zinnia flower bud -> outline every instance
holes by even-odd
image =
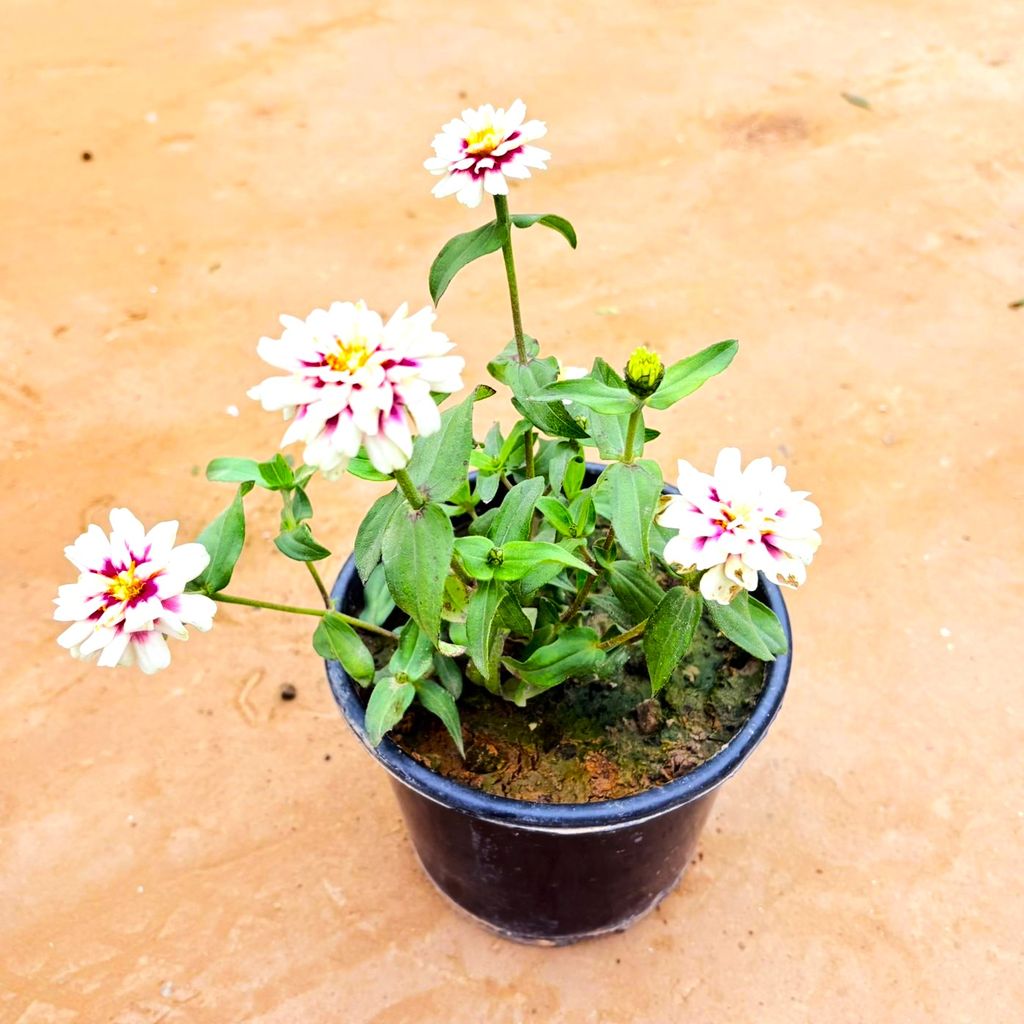
[[[653,395],[658,388],[665,374],[665,369],[658,354],[642,346],[634,350],[629,359],[625,368],[625,381],[630,391],[639,398],[645,399]]]

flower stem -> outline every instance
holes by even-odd
[[[272,610],[293,614],[313,616],[322,618],[330,609],[317,609],[294,606],[225,594],[220,592],[210,595],[212,599],[218,602]],[[388,629],[343,613],[334,611],[340,618],[354,628],[373,633],[397,642],[398,636]]]
[[[406,499],[413,509],[417,510],[421,508],[426,504],[425,500],[409,476],[406,470],[404,469],[396,469],[393,474],[394,478],[401,488]]]
[[[511,236],[512,227],[507,197],[502,195],[494,195],[494,200],[497,224],[505,226],[505,238],[502,244],[502,250],[507,280],[518,359],[522,366],[529,362],[523,329],[518,286]],[[531,428],[524,432],[525,474],[528,479],[535,475],[534,458],[534,432]]]
[[[610,639],[599,643],[598,648],[605,651],[609,651],[634,640],[642,636],[645,630],[647,623],[646,619],[629,630]]]
[[[628,424],[623,453],[622,462],[628,464],[634,462],[634,448],[638,432],[643,423],[642,406],[638,406],[631,415]]]
[[[326,609],[332,609],[332,604],[329,594],[319,573],[315,566],[312,562],[304,562],[313,579],[320,593]]]

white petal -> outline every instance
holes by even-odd
[[[95,628],[95,621],[87,620],[75,622],[62,632],[57,639],[59,645],[69,649],[77,647],[83,643],[92,633]]]
[[[116,667],[122,664],[130,634],[124,630],[120,630],[104,647],[97,661],[98,666],[109,667]]]
[[[508,195],[508,184],[503,174],[499,171],[487,171],[484,176],[484,187],[489,194],[494,195]]]
[[[131,643],[139,666],[145,674],[151,674],[168,666],[171,660],[170,651],[165,638],[159,631],[153,631],[131,634]]]
[[[729,604],[736,595],[742,588],[727,578],[720,564],[709,569],[702,577],[700,583],[700,590],[704,598],[725,605]]]
[[[205,632],[212,628],[214,617],[217,611],[217,606],[216,602],[201,594],[182,594],[177,600],[176,608],[178,616],[183,624],[194,627]]]
[[[110,557],[110,542],[105,532],[97,525],[91,524],[85,532],[77,538],[73,545],[65,547],[65,555],[80,572],[99,571]]]
[[[457,200],[462,204],[470,208],[474,208],[480,205],[483,193],[483,186],[479,179],[471,178],[459,191],[456,195]]]
[[[174,546],[179,526],[178,521],[167,521],[156,524],[146,535],[144,545],[147,550],[146,557],[147,561],[161,567],[165,564],[166,560]]]
[[[202,573],[208,565],[210,560],[209,554],[204,546],[198,543],[188,543],[174,548],[167,561],[167,573],[188,582]]]

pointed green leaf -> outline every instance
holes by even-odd
[[[749,595],[744,589],[732,601],[729,605],[722,605],[715,601],[706,602],[705,607],[714,626],[736,645],[761,660],[766,662],[774,660],[773,647],[778,647],[778,636],[774,628],[769,625],[767,632],[762,630],[762,625],[765,621],[764,616],[758,611],[756,620],[752,614]]]
[[[461,696],[464,681],[462,672],[459,666],[452,658],[444,656],[435,650],[433,658],[435,671],[442,685],[456,700]]]
[[[283,456],[279,452],[271,460],[258,464],[259,472],[264,486],[272,490],[287,490],[294,486],[295,480],[292,468]]]
[[[647,404],[656,409],[662,410],[668,408],[677,401],[695,391],[711,377],[720,373],[729,366],[738,349],[738,341],[729,340],[712,345],[698,353],[669,366],[661,383],[654,395],[649,398]]]
[[[525,540],[529,535],[534,511],[538,499],[544,491],[544,480],[539,477],[534,477],[518,483],[506,493],[489,531],[489,536],[497,547],[501,547],[511,540]]]
[[[537,541],[509,541],[500,548],[502,561],[500,565],[494,565],[494,575],[496,579],[509,581],[521,579],[534,568],[545,564],[575,568],[593,575],[593,570],[584,562],[577,558],[559,544]]]
[[[624,387],[615,387],[591,377],[586,377],[575,380],[559,380],[546,385],[534,395],[528,396],[539,401],[550,402],[574,401],[598,413],[615,415],[632,413],[637,408],[638,400]]]
[[[516,227],[524,229],[538,223],[555,231],[562,235],[574,250],[577,246],[577,237],[574,228],[568,220],[557,215],[551,214],[512,214],[510,220]]]
[[[358,528],[354,545],[354,551],[357,571],[364,584],[369,578],[371,573],[380,561],[384,535],[389,521],[400,507],[406,507],[401,491],[397,488],[375,500]]]
[[[230,582],[235,564],[240,556],[245,541],[245,516],[242,498],[247,489],[251,488],[251,483],[242,483],[228,508],[203,530],[198,539],[210,555],[210,561],[203,573],[190,583],[190,589],[200,590],[207,594],[214,594],[224,589]]]
[[[364,587],[364,604],[360,617],[376,625],[383,625],[396,607],[387,585],[383,567],[379,563],[371,573]]]
[[[629,628],[650,616],[662,600],[664,592],[646,569],[634,562],[622,560],[614,562],[608,571],[608,580],[614,594],[622,608],[630,617]]]
[[[396,604],[411,616],[432,641],[438,639],[445,583],[454,549],[454,534],[451,522],[439,505],[428,504],[418,511],[401,510],[392,516],[385,531],[382,552],[387,582]]]
[[[787,637],[780,621],[772,609],[749,594],[747,600],[750,617],[765,643],[773,655],[781,655],[787,653],[789,648]]]
[[[509,630],[503,628],[498,617],[498,609],[506,594],[504,586],[495,580],[480,582],[470,597],[466,625],[466,641],[467,653],[491,692],[498,692],[498,673],[503,645]]]
[[[665,684],[680,661],[689,649],[701,615],[703,602],[701,596],[684,587],[678,586],[667,591],[655,611],[648,620],[643,636],[643,647],[652,686],[652,694],[657,694]]]
[[[220,482],[262,482],[262,477],[256,460],[244,458],[223,457],[214,459],[207,465],[206,476],[208,480]]]
[[[596,632],[590,628],[580,627],[563,631],[553,642],[537,649],[524,661],[508,658],[501,659],[506,668],[524,684],[515,688],[511,696],[520,707],[531,697],[571,678],[578,678],[590,675],[604,659],[605,653],[597,646],[598,638]]]
[[[347,471],[358,478],[373,482],[384,482],[392,479],[387,475],[382,473],[376,469],[365,455],[359,455],[350,459],[347,467]]]
[[[411,682],[400,682],[389,675],[377,680],[372,690],[365,714],[365,727],[371,743],[375,746],[379,745],[385,733],[401,720],[416,694],[416,689]]]
[[[419,628],[415,620],[408,620],[401,629],[399,643],[389,662],[388,671],[396,676],[403,675],[414,682],[429,674],[433,666],[434,647],[429,638]]]
[[[326,660],[338,661],[349,675],[363,686],[369,685],[373,680],[375,669],[373,657],[355,631],[337,612],[327,611],[320,621],[313,635],[313,646],[317,653]]]
[[[537,509],[552,526],[563,536],[572,537],[577,535],[577,526],[565,505],[555,498],[549,496],[539,498],[536,504]]]
[[[456,537],[455,544],[455,550],[466,572],[476,580],[488,580],[494,577],[494,568],[488,557],[495,550],[493,542],[489,538],[480,536]]]
[[[459,712],[452,694],[446,689],[432,680],[423,679],[416,682],[415,686],[420,704],[441,720],[461,755],[465,757]]]
[[[410,477],[429,501],[442,502],[449,500],[459,487],[466,483],[470,456],[473,450],[472,419],[474,402],[495,394],[494,390],[488,387],[479,387],[460,404],[442,413],[440,430],[430,436],[417,438],[412,457],[406,469]]]
[[[642,460],[635,463],[613,463],[603,471],[594,489],[598,509],[612,523],[618,543],[630,557],[646,565],[650,564],[649,535],[663,484],[660,466],[651,460]]]
[[[320,544],[313,538],[308,524],[302,523],[291,529],[284,531],[277,536],[274,541],[276,547],[289,558],[297,561],[310,562],[320,561],[330,556],[331,552]]]
[[[500,249],[508,237],[508,225],[492,221],[478,228],[455,236],[446,243],[432,264],[429,274],[429,289],[435,307],[458,272],[472,261]]]

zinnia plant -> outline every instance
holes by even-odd
[[[487,366],[493,380],[508,389],[519,420],[506,432],[495,423],[478,441],[473,434],[473,407],[497,393],[483,384],[454,405],[447,399],[462,388],[464,365],[429,308],[410,316],[404,304],[387,321],[360,302],[337,302],[302,319],[285,315],[281,337],[260,339],[258,356],[282,372],[251,388],[250,396],[289,421],[281,447],[303,442],[302,462],[279,453],[269,459],[217,458],[207,468],[208,479],[238,485],[231,503],[194,543],[175,547],[177,523],[162,523],[148,531],[124,508],[111,512],[111,535],[94,525],[65,551],[80,574],[78,582],[61,588],[55,618],[71,623],[58,641],[78,657],[98,656],[100,666],[137,663],[148,673],[169,664],[168,636],[186,639],[188,625],[208,630],[218,601],[317,617],[312,646],[368,689],[367,730],[377,743],[415,701],[440,718],[461,751],[458,699],[467,682],[518,705],[569,680],[609,678],[635,644],[644,652],[653,695],[683,666],[701,616],[739,647],[767,662],[785,650],[785,636],[771,609],[752,596],[760,575],[790,588],[801,585],[819,542],[820,513],[805,493],[790,490],[783,470],[761,457],[743,469],[737,449],[724,448],[711,475],[678,461],[678,494],[666,494],[661,467],[648,453],[659,432],[647,425],[648,413],[665,413],[731,364],[738,342],[726,340],[666,365],[652,349],[638,347],[621,371],[597,357],[589,371],[566,369],[523,329],[511,229],[547,226],[576,247],[573,225],[555,214],[511,214],[508,184],[546,166],[549,154],[533,145],[547,130],[518,100],[507,109],[469,109],[438,133],[427,169],[443,177],[433,191],[476,208],[485,193],[493,197],[495,219],[446,243],[430,268],[429,287],[435,307],[461,268],[500,250],[507,280],[513,337]],[[354,559],[366,592],[358,617],[336,608],[316,566],[331,553],[313,534],[308,482],[317,471],[330,479],[348,472],[383,487],[356,533]],[[296,607],[227,592],[245,541],[245,499],[254,488],[279,494],[282,526],[274,542],[284,556],[306,565],[323,607]],[[588,448],[605,463],[596,476],[586,469]]]

